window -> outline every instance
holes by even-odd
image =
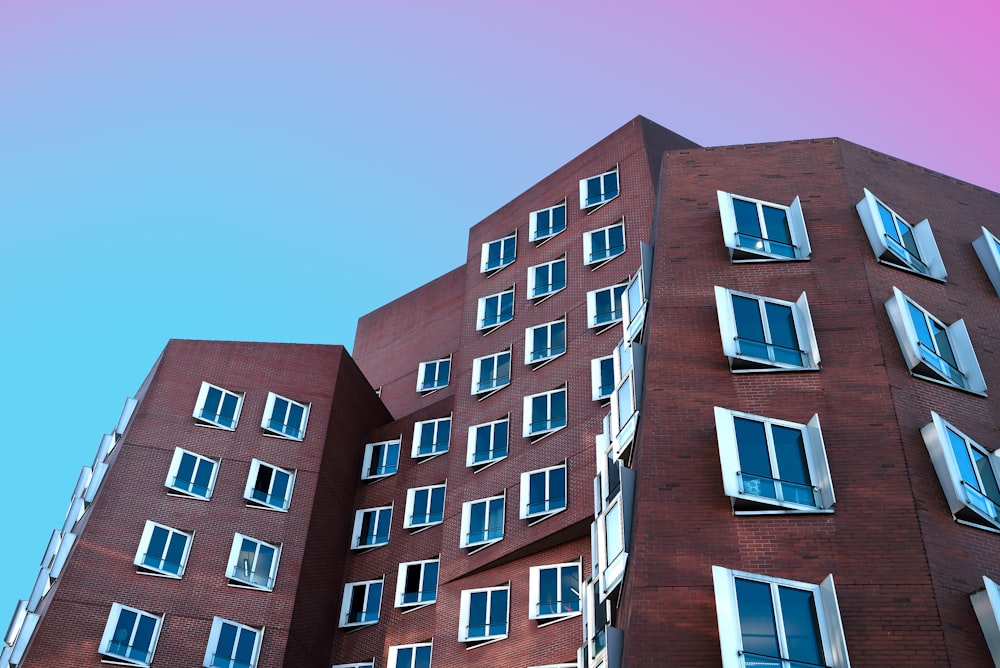
[[[480,467],[497,462],[508,456],[509,417],[503,419],[483,424],[474,425],[469,428],[469,440],[467,458],[467,467]]]
[[[832,510],[835,498],[817,414],[805,425],[765,418],[715,407],[715,419],[726,495],[731,498],[734,512],[819,512]]]
[[[530,240],[534,242],[541,242],[554,236],[566,229],[566,200],[555,206],[533,212],[529,215],[529,232]]]
[[[461,598],[459,642],[483,644],[489,641],[496,641],[507,637],[508,629],[509,597],[509,585],[506,586],[462,591]]]
[[[248,501],[248,505],[277,510],[288,510],[296,472],[279,468],[256,459],[252,459],[250,470],[243,497]]]
[[[974,248],[984,268],[995,291],[1000,295],[1000,240],[983,226],[982,229],[982,235],[976,239],[973,243]]]
[[[462,548],[482,548],[502,540],[504,532],[505,494],[490,498],[467,502],[463,503],[462,522],[462,530],[460,544]]]
[[[345,586],[341,609],[339,626],[343,628],[348,627],[357,627],[375,624],[379,621],[379,616],[383,581],[379,580],[348,583]]]
[[[627,468],[617,459],[601,457],[599,463],[599,475],[595,485],[595,508],[600,510],[591,526],[592,560],[598,584],[597,591],[602,602],[622,581],[627,563],[631,539],[630,533],[632,518],[635,478],[635,472]]]
[[[256,668],[260,652],[263,630],[247,626],[218,617],[214,617],[209,640],[203,664],[204,668]]]
[[[584,265],[597,265],[591,268],[595,269],[614,258],[624,253],[626,249],[626,239],[623,221],[613,225],[586,233],[583,238]]]
[[[123,662],[130,665],[147,666],[151,664],[162,622],[162,616],[153,615],[137,609],[114,603],[111,610],[99,647],[99,653],[118,662]]]
[[[581,209],[588,209],[604,203],[617,197],[619,193],[618,172],[617,165],[615,168],[596,176],[580,180],[579,185]]]
[[[564,318],[560,320],[525,329],[525,364],[531,365],[536,368],[566,353],[566,322]]]
[[[788,302],[737,292],[716,286],[715,291],[723,347],[733,373],[784,370],[818,370],[820,359],[805,293],[795,302]]]
[[[566,509],[567,505],[567,484],[566,463],[554,467],[521,473],[520,486],[521,495],[520,504],[520,519],[527,519],[533,524]]]
[[[303,440],[309,411],[309,405],[299,403],[269,392],[261,425],[266,432],[294,440]]]
[[[474,395],[489,395],[509,385],[511,377],[511,351],[510,349],[498,353],[478,358],[473,361],[472,388],[470,392]]]
[[[480,298],[478,303],[477,324],[477,330],[488,332],[512,320],[514,307],[514,291],[513,287],[508,290],[500,293]]]
[[[396,598],[395,607],[407,609],[413,609],[434,603],[436,599],[439,565],[439,559],[401,563],[399,567],[396,590]]]
[[[608,399],[614,391],[615,387],[614,362],[613,356],[608,356],[602,358],[591,360],[592,382],[592,399],[595,401],[604,401]]]
[[[431,668],[432,642],[410,645],[390,646],[388,657],[388,668]]]
[[[446,488],[445,484],[409,489],[407,494],[406,511],[404,522],[404,528],[425,528],[442,522]]]
[[[970,595],[971,601],[982,630],[995,665],[1000,665],[1000,587],[990,578],[983,576],[983,586],[975,591]]]
[[[781,260],[808,259],[811,252],[800,201],[797,196],[789,207],[727,193],[717,190],[725,242],[733,262],[755,262]]]
[[[448,451],[450,442],[451,416],[445,418],[416,422],[414,428],[414,434],[411,455],[413,459],[427,458],[439,455]]]
[[[213,490],[218,469],[217,461],[176,447],[167,475],[165,486],[174,492],[187,496],[204,499],[210,499]]]
[[[199,392],[193,417],[201,424],[232,430],[236,428],[244,395],[231,392],[203,381]]]
[[[563,619],[581,614],[581,568],[579,562],[572,563],[530,567],[529,573],[530,599],[529,618],[538,620]]]
[[[232,585],[242,586],[270,591],[273,587],[280,554],[280,545],[274,545],[237,533],[234,538],[227,569],[227,575]]]
[[[516,257],[516,234],[504,238],[482,244],[481,272],[491,274],[496,272],[515,261]]]
[[[395,474],[398,468],[400,445],[400,439],[382,442],[366,444],[363,465],[362,480],[373,480],[383,478]]]
[[[874,253],[880,262],[941,281],[946,279],[947,274],[929,223],[926,219],[913,227],[865,188],[865,196],[856,206]]]
[[[537,303],[550,296],[566,288],[566,261],[564,257],[547,263],[530,267],[528,271],[527,285],[528,299],[533,300]]]
[[[139,568],[139,572],[179,578],[183,575],[194,534],[184,532],[147,520],[142,533],[134,562]]]
[[[451,357],[448,358],[420,363],[418,373],[417,391],[425,394],[430,393],[447,386],[449,382]]]
[[[624,633],[610,624],[612,613],[612,601],[600,599],[597,589],[597,582],[589,581],[584,586],[582,593],[583,621],[585,645],[578,654],[581,668],[620,668]]]
[[[925,426],[921,432],[951,511],[957,521],[969,525],[1000,532],[1000,485],[998,481],[1000,470],[1000,460],[995,453],[980,445],[936,413],[931,412],[932,421]]]
[[[967,330],[964,320],[959,320],[950,325],[945,325],[894,287],[894,295],[885,303],[889,317],[911,374],[921,378],[985,396],[986,385]]]
[[[621,322],[623,318],[622,296],[627,286],[625,283],[587,293],[588,328],[602,328],[602,331],[612,324]]]
[[[392,511],[392,506],[376,508],[357,510],[352,537],[352,549],[367,549],[381,546],[388,543]]]
[[[645,353],[645,345],[622,340],[615,349],[617,364],[615,371],[615,388],[611,402],[611,430],[618,452],[622,452],[632,443],[637,426],[643,381]]]
[[[834,668],[849,668],[849,662],[832,575],[817,585],[755,575],[713,566],[713,575],[723,663],[723,668],[743,668],[747,666],[766,668],[793,668],[819,666]]]
[[[566,400],[566,386],[548,392],[529,396],[524,398],[524,413],[523,436],[534,440],[565,427],[567,423]]]

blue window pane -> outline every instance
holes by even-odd
[[[149,651],[151,647],[156,626],[156,620],[152,617],[142,614],[139,618],[138,625],[132,641],[132,646],[128,652],[128,657],[143,662],[148,661],[149,655]]]
[[[788,658],[797,661],[812,665],[825,665],[824,656],[813,592],[786,587],[779,587],[778,591],[781,607]]]
[[[740,629],[742,638],[742,647],[744,652],[772,658],[780,656],[779,647],[770,586],[765,583],[737,578],[735,581]]]
[[[174,574],[178,574],[181,568],[187,541],[187,535],[175,532],[171,536],[167,548],[162,569]]]
[[[108,648],[108,652],[122,656],[126,656],[131,643],[132,632],[135,626],[138,616],[134,611],[122,609],[120,612],[117,624]]]
[[[423,569],[423,577],[421,587],[423,594],[423,600],[432,600],[436,599],[436,589],[439,565],[438,562],[425,563]]]

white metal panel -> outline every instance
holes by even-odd
[[[836,501],[832,482],[832,478],[827,457],[818,414],[814,414],[807,426],[807,440],[814,471],[813,484],[819,489],[820,501],[823,509],[831,509]]]
[[[944,282],[947,277],[947,273],[929,221],[925,219],[912,228],[912,233],[923,262],[927,265],[928,271],[931,277]]]
[[[980,394],[985,394],[987,387],[964,320],[960,319],[947,327],[948,337],[953,346],[955,356],[961,371],[965,374],[970,390]]]
[[[829,635],[831,656],[829,658],[834,668],[850,668],[850,663],[847,649],[846,638],[842,624],[841,617],[832,574],[829,574],[819,586],[824,618]]]
[[[982,235],[973,242],[973,246],[995,291],[1000,295],[1000,250],[997,246],[996,237],[989,232],[985,227],[981,227]]]

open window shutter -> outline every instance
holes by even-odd
[[[846,640],[842,624],[841,617],[832,574],[827,576],[820,585],[820,594],[827,630],[829,634],[831,650],[831,655],[828,659],[834,668],[848,668],[850,664],[847,649]]]
[[[820,501],[824,509],[831,509],[836,501],[828,462],[820,426],[819,415],[815,414],[807,425],[807,432],[809,448],[815,476],[813,484],[819,488]]]
[[[789,225],[792,242],[797,248],[796,255],[800,258],[808,258],[811,254],[811,249],[801,205],[800,198],[797,196],[793,201],[789,209]]]
[[[731,411],[716,406],[714,410],[716,427],[725,494],[731,498],[736,498],[740,496],[739,474],[740,466],[737,441],[733,419]]]

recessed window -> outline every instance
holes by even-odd
[[[203,381],[199,392],[193,417],[201,424],[234,431],[237,425],[244,395],[234,393]]]
[[[503,539],[504,531],[505,495],[500,495],[494,497],[463,503],[462,522],[462,531],[460,541],[460,547],[480,549]]]
[[[256,668],[260,652],[264,629],[259,629],[218,617],[214,617],[208,644],[203,662],[204,668]]]
[[[595,510],[599,509],[591,528],[594,569],[596,573],[597,589],[602,601],[622,582],[628,559],[631,541],[630,534],[634,496],[635,472],[623,465],[621,461],[614,458],[613,450],[608,443],[609,438],[606,434],[598,437],[599,452],[603,450],[605,456],[598,458],[599,471],[595,486],[595,504]]]
[[[484,424],[474,425],[469,428],[469,437],[467,457],[467,466],[477,468],[486,466],[506,458],[508,454],[509,430],[509,417]]]
[[[633,441],[638,422],[644,371],[645,347],[641,344],[622,340],[615,349],[617,364],[615,376],[615,388],[611,399],[611,432],[618,451],[624,451]]]
[[[108,658],[128,665],[149,666],[152,661],[162,623],[162,616],[152,614],[114,602],[99,647],[99,653]]]
[[[793,303],[729,290],[716,286],[715,291],[723,347],[733,372],[757,372],[787,370],[818,370],[820,360],[805,292]]]
[[[624,226],[624,222],[620,222],[613,225],[585,233],[583,239],[584,265],[591,265],[595,269],[614,258],[624,253],[626,249],[626,240]]]
[[[982,235],[976,239],[973,243],[974,248],[996,292],[1000,295],[1000,240],[983,226],[982,229]]]
[[[983,586],[972,593],[970,598],[985,639],[995,665],[1000,665],[1000,586],[988,577],[983,576]]]
[[[344,628],[365,626],[375,624],[379,621],[379,617],[383,580],[346,583],[341,608],[339,627]]]
[[[420,459],[434,457],[448,451],[450,443],[451,416],[443,418],[416,422],[414,428],[414,435],[411,456],[415,459]]]
[[[932,420],[921,431],[950,509],[955,519],[961,523],[1000,532],[1000,460],[995,453],[985,448],[933,411]]]
[[[388,544],[392,510],[391,506],[358,510],[356,513],[351,545],[352,549],[369,549]]]
[[[218,461],[176,447],[169,467],[165,486],[174,492],[187,496],[203,499],[210,499],[218,470]]]
[[[886,303],[886,309],[910,372],[915,376],[977,394],[986,395],[986,385],[963,319],[948,325],[944,324],[894,286],[893,295]]]
[[[227,569],[227,576],[231,584],[269,591],[273,589],[280,553],[280,545],[274,545],[237,533],[234,538]]]
[[[194,534],[175,529],[147,520],[140,538],[139,546],[133,563],[139,567],[139,572],[178,578],[183,575]]]
[[[480,298],[478,303],[477,322],[477,330],[488,332],[512,320],[514,309],[514,288],[510,289],[503,292]]]
[[[510,384],[511,376],[511,350],[509,349],[495,354],[477,358],[473,362],[472,385],[471,391],[472,395],[489,395]]]
[[[388,668],[431,668],[432,646],[432,642],[409,645],[390,646],[388,657]]]
[[[592,580],[584,585],[582,601],[585,645],[582,649],[583,661],[582,665],[591,668],[621,668],[623,637],[622,631],[610,625],[612,614],[612,601],[601,597],[599,591],[599,580]]]
[[[395,608],[412,609],[432,604],[436,601],[439,566],[439,559],[400,563],[397,581]]]
[[[817,414],[805,425],[766,418],[715,407],[715,419],[726,495],[731,498],[735,512],[763,513],[774,512],[818,512],[832,510],[835,498]]]
[[[489,242],[483,244],[482,248],[481,267],[481,272],[490,274],[495,272],[514,262],[516,258],[516,234],[501,239]]]
[[[548,239],[558,234],[566,229],[566,202],[564,201],[558,205],[530,213],[529,219],[529,236],[531,241],[540,242]]]
[[[756,262],[782,260],[809,259],[810,248],[800,201],[797,196],[789,207],[731,194],[717,190],[725,242],[733,262]]]
[[[566,401],[567,395],[566,388],[562,387],[551,391],[524,397],[523,406],[524,421],[523,426],[523,436],[534,440],[565,427],[567,423],[567,406]]]
[[[461,598],[459,642],[482,644],[506,638],[508,633],[509,601],[509,585],[507,586],[462,591]]]
[[[533,300],[537,303],[566,288],[566,261],[564,257],[550,262],[530,267],[528,271],[527,287],[528,299]]]
[[[445,484],[409,489],[407,494],[406,513],[404,520],[404,528],[413,529],[420,529],[439,524],[443,521],[443,517],[446,489]]]
[[[622,322],[623,317],[622,296],[627,286],[625,283],[589,292],[587,298],[588,328],[597,328],[603,331],[611,325]]]
[[[712,566],[723,663],[724,668],[742,668],[749,666],[785,667],[790,666],[826,666],[830,668],[849,668],[849,662],[832,575],[827,577],[820,585],[816,585],[734,571],[717,566]]]
[[[521,473],[520,486],[521,495],[520,504],[520,518],[529,520],[529,523],[536,523],[566,509],[567,505],[567,484],[566,465],[565,463],[553,467]]]
[[[580,209],[589,209],[605,203],[617,197],[619,193],[618,168],[617,167],[598,175],[580,180],[579,186],[580,196]]]
[[[591,360],[592,380],[592,399],[596,401],[604,401],[608,399],[614,391],[615,387],[614,360],[613,356],[608,356],[602,358]]]
[[[581,568],[579,562],[530,567],[529,584],[530,597],[529,618],[540,620],[560,620],[579,615],[581,611]]]
[[[566,353],[566,322],[565,318],[525,329],[525,363],[536,368]]]
[[[427,394],[446,387],[449,384],[451,357],[442,359],[420,363],[418,370],[417,392]]]
[[[623,339],[629,342],[642,342],[645,329],[646,314],[650,288],[650,275],[652,264],[652,247],[645,243],[640,243],[641,264],[639,268],[630,279],[622,296],[622,301],[624,332]]]
[[[248,501],[248,505],[275,510],[287,510],[289,506],[296,472],[290,470],[286,470],[261,461],[254,458],[251,463],[250,471],[244,493],[244,498]]]
[[[864,189],[865,197],[856,206],[874,253],[880,262],[941,281],[946,280],[947,274],[929,223],[926,219],[913,227],[869,191]]]
[[[295,440],[300,440],[304,438],[310,405],[292,401],[269,391],[261,427],[268,433]]]
[[[400,445],[401,441],[396,440],[366,444],[363,463],[362,480],[374,480],[393,475],[397,472],[398,468]]]

